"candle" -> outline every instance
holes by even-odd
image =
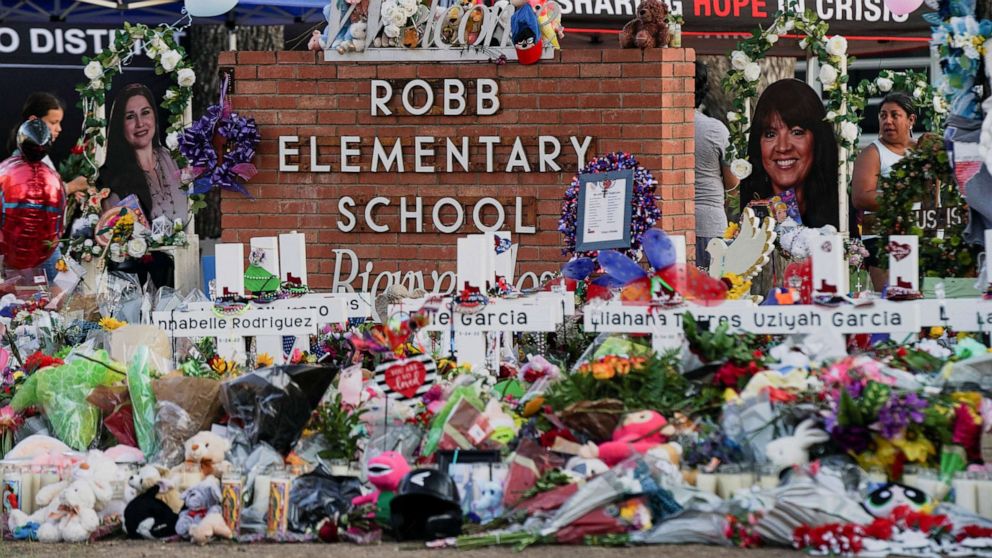
[[[978,500],[977,481],[966,477],[962,475],[956,475],[955,479],[952,484],[955,494],[955,503],[965,509],[973,513],[978,512]]]
[[[992,479],[984,478],[976,482],[977,496],[977,502],[978,514],[986,518],[992,519]]]
[[[15,509],[23,509],[21,502],[23,495],[22,473],[10,466],[4,474],[0,492],[0,496],[2,496],[2,509],[5,514],[9,514],[10,510]]]
[[[288,526],[288,516],[290,485],[290,479],[288,475],[282,474],[272,478],[270,482],[268,511],[267,516],[267,535],[270,537],[279,537],[286,534]]]
[[[718,475],[700,472],[696,478],[696,486],[699,490],[713,494],[717,494],[717,485]]]
[[[21,468],[21,496],[19,500],[21,510],[28,514],[32,514],[34,510],[35,486],[34,479],[35,475],[27,468]]]
[[[240,530],[240,522],[242,506],[242,493],[243,481],[240,473],[234,472],[229,472],[224,475],[222,483],[222,514],[227,525],[236,537]]]
[[[253,491],[253,500],[251,508],[260,514],[264,514],[268,508],[270,484],[271,478],[269,475],[260,474],[256,476]]]
[[[740,476],[735,473],[721,473],[717,475],[718,479],[718,485],[717,492],[720,497],[724,499],[728,499],[732,497],[733,493],[740,487]]]

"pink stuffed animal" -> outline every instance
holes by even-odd
[[[371,493],[353,498],[352,502],[354,506],[369,504],[375,504],[377,509],[375,516],[379,522],[388,525],[389,513],[389,505],[402,479],[411,469],[404,456],[398,452],[392,451],[387,451],[369,460],[367,467],[367,476],[370,483],[374,485],[376,489]]]
[[[667,442],[667,436],[661,432],[668,423],[666,419],[658,412],[646,410],[628,414],[624,418],[622,424],[613,433],[611,441],[597,445],[590,443],[582,447],[579,455],[588,459],[598,458],[611,467],[617,464],[635,453],[646,453],[650,450]]]

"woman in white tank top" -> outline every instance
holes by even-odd
[[[878,180],[880,176],[888,176],[893,165],[906,155],[915,145],[911,133],[916,120],[916,116],[912,98],[904,93],[891,93],[883,99],[879,113],[880,137],[862,151],[854,164],[852,185],[853,203],[862,215],[862,237],[871,255],[868,260],[869,270],[874,288],[879,291],[884,285],[884,274],[877,266],[873,244],[878,241],[877,233],[883,233],[886,231],[871,231],[870,212],[878,210]]]

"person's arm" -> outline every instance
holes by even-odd
[[[733,173],[728,165],[722,164],[721,163],[722,177],[725,190],[729,191],[734,189],[738,186],[740,181]]]
[[[852,182],[853,204],[855,208],[868,211],[877,211],[879,207],[877,197],[877,186],[880,169],[880,157],[877,150],[874,146],[869,146],[860,153],[854,164]]]
[[[66,187],[67,195],[73,195],[79,193],[84,193],[87,191],[89,184],[87,178],[80,176],[66,183]]]

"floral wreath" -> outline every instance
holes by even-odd
[[[838,143],[841,149],[848,149],[849,159],[856,155],[857,142],[860,132],[858,125],[859,115],[856,109],[864,106],[864,99],[859,92],[847,89],[847,65],[852,59],[847,58],[847,41],[843,36],[835,35],[827,39],[828,24],[820,19],[810,10],[798,14],[796,0],[791,0],[786,10],[777,12],[771,25],[765,31],[759,28],[752,37],[738,43],[731,55],[731,68],[721,84],[732,99],[734,110],[728,113],[730,141],[726,159],[731,162],[731,171],[741,180],[752,174],[752,165],[747,160],[747,136],[750,130],[751,102],[757,94],[756,90],[761,71],[757,61],[764,58],[767,52],[779,39],[781,35],[791,31],[801,32],[803,36],[798,45],[818,58],[820,64],[819,79],[827,96],[826,110],[834,125]]]
[[[576,253],[576,235],[580,174],[591,174],[632,169],[634,173],[631,204],[632,208],[630,228],[631,232],[631,248],[624,250],[617,250],[631,257],[640,251],[640,238],[661,218],[661,211],[656,204],[656,195],[657,183],[650,172],[639,164],[635,156],[629,153],[614,152],[592,160],[574,176],[563,197],[561,215],[558,229],[564,236],[565,246],[562,250],[562,254],[595,256],[597,252]]]
[[[913,105],[917,112],[919,122],[926,131],[937,133],[943,129],[949,107],[947,102],[930,83],[926,74],[910,70],[900,71],[882,70],[874,81],[868,80],[861,80],[856,89],[859,99],[863,100],[876,95],[885,95],[892,91],[901,91],[911,96]],[[855,107],[859,113],[863,110],[863,106]]]
[[[241,116],[231,110],[230,102],[225,98],[229,78],[225,78],[220,102],[208,108],[203,116],[183,132],[178,141],[178,150],[190,166],[189,172],[193,182],[191,194],[205,194],[216,187],[236,192],[252,197],[240,182],[250,180],[257,172],[253,160],[261,138],[254,119]],[[214,145],[215,136],[223,139],[223,156],[219,158]]]
[[[105,146],[107,118],[97,110],[104,107],[113,80],[132,59],[137,41],[143,41],[144,52],[155,62],[156,75],[169,74],[176,82],[166,91],[161,107],[169,111],[166,144],[178,166],[183,169],[185,161],[178,148],[178,139],[184,127],[183,116],[187,106],[192,98],[196,75],[183,48],[176,42],[175,35],[189,24],[185,25],[179,26],[164,24],[151,28],[146,25],[124,23],[124,29],[117,31],[111,44],[94,58],[83,57],[85,81],[75,87],[80,94],[79,106],[84,112],[83,133],[63,167],[63,174],[71,169],[93,181],[98,173],[95,157],[95,146]],[[194,199],[191,208],[194,212],[205,205],[201,199]]]
[[[878,184],[879,200],[879,210],[875,213],[879,229],[893,235],[915,235],[919,237],[919,268],[927,277],[962,277],[975,276],[977,259],[975,250],[963,241],[966,222],[945,227],[942,239],[933,234],[927,234],[912,217],[914,204],[934,195],[929,185],[935,179],[941,207],[967,206],[957,186],[942,137],[932,134],[925,134],[918,142],[916,148],[892,167],[889,177],[881,177]],[[878,254],[881,265],[887,267],[886,246],[879,246]]]

